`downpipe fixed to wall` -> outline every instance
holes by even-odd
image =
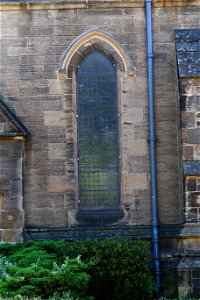
[[[153,52],[153,43],[152,38],[153,34],[152,25],[152,0],[145,0],[146,20],[146,28],[147,50],[147,58],[148,90],[148,102],[149,124],[149,143],[150,165],[151,187],[151,200],[152,222],[152,247],[154,266],[154,273],[156,282],[158,289],[158,299],[160,299],[162,295],[161,280],[160,254],[159,247],[159,239],[158,218],[157,195],[157,189],[156,166],[156,145],[155,128],[154,105],[154,92],[153,69],[153,61],[154,57]]]

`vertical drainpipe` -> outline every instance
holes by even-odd
[[[146,18],[146,27],[147,49],[147,58],[148,70],[147,68],[148,76],[148,101],[149,123],[149,140],[150,162],[151,189],[151,199],[152,221],[152,242],[154,266],[154,270],[155,278],[158,289],[158,300],[161,296],[161,275],[160,260],[159,241],[158,218],[157,195],[157,190],[156,167],[156,149],[155,144],[156,140],[155,133],[155,128],[154,105],[154,93],[153,70],[153,53],[152,30],[152,0],[145,0]]]

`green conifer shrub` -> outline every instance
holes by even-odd
[[[21,247],[12,251],[10,250],[11,255],[5,256],[5,251],[3,251],[4,256],[0,261],[0,295],[11,296],[19,294],[25,296],[33,295],[45,299],[49,299],[57,292],[57,297],[61,297],[65,293],[70,292],[70,297],[81,299],[87,299],[87,295],[91,295],[96,300],[124,300],[135,299],[140,300],[153,299],[156,291],[156,287],[151,272],[151,256],[149,243],[144,241],[121,238],[108,238],[106,239],[90,239],[71,242],[61,241],[55,241],[29,242],[27,246]],[[1,244],[0,246],[0,257],[1,255]]]
[[[61,297],[65,293],[70,291],[72,296],[81,298],[79,299],[92,299],[92,297],[87,297],[87,286],[91,276],[86,273],[87,265],[82,262],[79,257],[70,259],[67,256],[62,264],[57,264],[53,255],[41,250],[38,251],[38,255],[36,257],[36,249],[32,251],[33,255],[31,256],[31,248],[27,248],[21,251],[22,252],[28,254],[23,256],[22,258],[21,253],[16,252],[11,258],[10,260],[0,259],[0,270],[2,269],[0,281],[0,297],[14,297],[18,295],[26,297],[34,297],[39,296],[43,299],[48,299],[56,293]]]

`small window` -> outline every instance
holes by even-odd
[[[115,68],[109,59],[102,53],[98,51],[94,51],[85,57],[78,67],[77,76],[77,93],[78,133],[79,191],[80,209],[92,210],[119,209],[120,197],[119,158],[118,116],[117,87]]]

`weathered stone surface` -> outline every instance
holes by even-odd
[[[135,63],[137,76],[132,79],[126,78],[121,78],[121,102],[123,107],[120,111],[122,118],[126,118],[122,125],[122,156],[127,152],[127,157],[123,166],[124,171],[135,172],[126,175],[129,182],[134,178],[135,185],[134,189],[141,190],[142,186],[148,189],[147,179],[149,165],[147,157],[148,153],[148,145],[147,140],[148,136],[147,113],[144,109],[147,105],[147,87],[145,53],[145,20],[143,11],[131,9],[125,13],[121,10],[99,10],[98,20],[95,15],[95,9],[76,11],[71,10],[63,11],[35,11],[31,14],[21,14],[13,13],[12,22],[8,26],[17,27],[20,22],[18,33],[19,37],[13,33],[16,42],[14,46],[6,42],[9,49],[10,60],[16,63],[15,71],[17,78],[20,78],[20,92],[22,96],[15,100],[17,112],[27,123],[32,133],[32,143],[30,151],[26,155],[25,173],[29,174],[25,182],[25,199],[30,199],[31,212],[34,205],[41,206],[42,192],[47,190],[47,185],[53,195],[59,195],[55,191],[59,188],[61,194],[67,189],[69,177],[66,172],[71,172],[71,176],[77,172],[76,165],[76,146],[72,144],[77,141],[74,135],[75,126],[72,114],[68,117],[62,113],[76,112],[75,98],[69,95],[75,93],[70,81],[59,81],[54,75],[62,52],[77,35],[87,29],[92,28],[93,24],[114,34],[126,45]],[[171,173],[164,169],[164,162],[173,170],[172,158],[163,155],[177,152],[176,147],[172,145],[172,139],[175,146],[175,136],[171,134],[177,130],[172,123],[172,118],[176,122],[174,111],[176,104],[174,96],[173,84],[169,83],[169,86],[164,85],[163,80],[158,83],[157,95],[163,95],[156,98],[157,104],[163,106],[174,107],[166,110],[158,109],[157,118],[162,122],[157,122],[160,138],[158,151],[163,158],[159,157],[161,171],[159,176],[168,182],[172,178],[177,178],[174,169]],[[175,69],[171,62],[174,58],[173,44],[164,44],[163,34],[159,34],[160,40],[155,46],[156,64],[156,78],[159,73],[166,78],[170,75],[174,79]],[[70,207],[76,207],[77,196],[70,199]],[[127,199],[128,187],[121,197]],[[3,33],[12,35],[11,30],[5,29]],[[13,58],[19,54],[17,63]],[[168,99],[163,93],[164,89],[168,94]],[[118,21],[121,31],[116,26],[116,21]],[[165,68],[163,68],[163,57],[165,61]],[[171,38],[172,32],[166,36]],[[169,140],[171,141],[171,146],[167,145]],[[162,70],[167,70],[167,76]],[[29,198],[30,193],[34,195]],[[167,14],[164,15],[167,21]],[[67,27],[69,23],[73,25]],[[167,121],[170,117],[171,122]],[[33,192],[37,189],[37,193]]]
[[[200,162],[200,145],[195,145],[194,148],[194,160],[199,160]]]
[[[147,145],[147,141],[144,139],[140,139],[134,140],[133,137],[133,127],[131,131],[132,133],[132,137],[130,134],[129,138],[123,139],[123,141],[124,153],[129,155],[132,156],[143,156],[147,155],[148,149]]]
[[[2,92],[6,95],[15,112],[28,127],[32,135],[31,139],[21,148],[21,141],[13,140],[10,144],[4,140],[0,140],[0,197],[3,226],[9,229],[1,229],[1,241],[20,241],[22,224],[21,207],[25,209],[25,227],[34,229],[31,237],[36,239],[45,238],[59,238],[74,239],[82,235],[103,237],[107,235],[136,236],[150,236],[150,229],[143,229],[151,223],[151,206],[149,164],[147,74],[145,20],[144,1],[99,1],[97,11],[95,1],[89,1],[87,9],[86,2],[40,3],[25,5],[26,11],[15,4],[12,8],[7,2],[8,11],[3,10],[1,22],[2,28],[1,71],[3,75],[1,81]],[[186,201],[186,220],[192,226],[200,220],[199,196],[200,181],[196,173],[191,178],[187,177],[184,201],[181,189],[181,167],[179,163],[181,153],[185,164],[199,160],[198,130],[199,115],[199,80],[194,78],[198,73],[198,45],[199,31],[195,28],[199,27],[199,17],[192,6],[195,1],[171,1],[153,0],[153,33],[155,96],[157,179],[159,221],[167,226],[163,230],[164,234],[170,236],[169,240],[165,241],[161,250],[171,263],[175,256],[186,255],[187,251],[198,250],[199,245],[194,242],[186,243],[184,248],[178,235],[177,225],[185,220],[183,213]],[[121,203],[124,216],[118,224],[112,224],[110,229],[81,230],[76,216],[79,208],[78,199],[77,125],[76,114],[77,99],[76,92],[76,80],[59,80],[58,71],[62,57],[76,37],[91,29],[100,30],[112,35],[130,57],[134,67],[134,76],[130,78],[126,77],[123,72],[117,71],[119,125],[120,139],[120,157]],[[200,278],[192,272],[186,286],[189,290],[189,281],[193,280],[194,290]],[[181,107],[181,124],[183,132],[183,138],[180,142],[179,113],[179,103]],[[179,69],[179,82],[180,104],[178,99],[176,49]],[[7,122],[1,122],[0,129],[11,130]],[[175,49],[174,28],[185,29],[176,31],[177,48]],[[5,212],[12,209],[16,213],[9,221],[10,214]],[[12,229],[13,221],[19,225],[20,229]],[[24,151],[24,170],[22,174],[22,159]],[[170,231],[169,226],[174,226],[176,233]],[[21,184],[24,175],[24,189]],[[76,78],[76,69],[72,75]],[[184,30],[192,27],[194,30]],[[167,298],[173,298],[172,294]]]
[[[200,104],[200,99],[198,95],[187,95],[189,96],[184,95],[182,96],[181,94],[180,98],[180,102],[181,110],[183,111],[187,110],[188,111],[194,111],[194,112],[198,110],[199,110]]]
[[[185,160],[192,160],[194,159],[194,155],[193,150],[194,149],[193,146],[189,146],[185,145],[183,146],[182,159]]]
[[[139,123],[143,122],[143,108],[134,108],[130,109],[130,106],[128,110],[124,108],[122,112],[122,119],[125,124],[128,124]]]
[[[177,56],[178,64],[185,64],[189,63],[191,65],[198,65],[199,61],[199,54],[198,52],[194,52],[188,53],[189,52],[184,53],[180,52]]]
[[[26,216],[27,228],[46,228],[57,227],[57,228],[61,227],[66,227],[67,225],[67,212],[62,208],[63,209],[47,208],[35,208],[31,210],[31,215],[29,210],[28,212],[27,210]],[[33,217],[34,214],[34,219]]]
[[[64,159],[65,161],[66,157],[66,151],[67,153],[66,148],[67,148],[65,143],[61,144],[63,143],[50,143],[49,146],[49,158],[52,159]]]
[[[200,175],[200,161],[184,161],[182,164],[183,168],[183,172],[185,176],[196,175]]]
[[[196,191],[197,189],[197,178],[194,176],[189,176],[191,177],[186,177],[186,185],[187,191]]]
[[[65,80],[52,79],[51,81],[50,79],[50,94],[54,95],[71,94],[72,81],[71,79]]]
[[[75,182],[69,179],[69,177],[65,176],[49,176],[48,179],[48,192],[52,192],[56,193],[61,192],[59,193],[68,192],[72,192],[76,190]]]
[[[198,40],[193,40],[195,39],[189,40],[189,39],[187,40],[177,40],[176,45],[176,51],[179,52],[199,52],[200,50]]]
[[[185,129],[182,130],[182,140],[184,143],[197,145],[199,144],[200,136],[200,129],[198,128],[188,128],[187,130]]]
[[[200,30],[198,29],[193,29],[189,30],[176,30],[175,33],[176,44],[177,58],[178,67],[179,75],[180,78],[188,77],[192,78],[193,77],[200,77],[200,64],[199,60],[200,54],[200,48],[199,44],[200,34]]]
[[[2,229],[1,232],[1,242],[9,242],[14,243],[18,242],[21,243],[23,242],[23,238],[22,229]]]
[[[187,207],[188,207],[195,208],[193,207],[199,208],[200,206],[200,192],[196,191],[188,193],[187,194]]]
[[[196,29],[185,29],[175,30],[175,38],[178,39],[185,39],[183,40],[191,39],[195,39],[195,40],[200,38],[200,32],[198,28]]]
[[[45,111],[44,114],[44,124],[48,126],[62,126],[66,124],[66,114],[64,112],[60,111]]]
[[[8,210],[1,210],[0,213],[0,228],[5,229],[22,229],[24,225],[24,211],[14,210],[12,208]]]
[[[148,161],[147,157],[135,156],[128,156],[127,159],[128,168],[127,169],[129,173],[143,173],[148,170],[149,165],[149,161]]]
[[[25,208],[28,210],[39,209],[46,209],[44,208],[51,209],[56,209],[54,210],[61,209],[59,210],[65,209],[64,198],[64,194],[62,193],[49,193],[45,191],[39,191],[33,195],[29,196],[30,202],[25,204]]]
[[[128,174],[123,176],[123,180],[124,180],[123,186],[125,189],[142,190],[147,190],[148,188],[147,174],[145,173],[140,173],[136,174]]]
[[[185,112],[185,111],[181,113],[181,127],[184,128],[190,128],[195,127],[195,113],[193,112]]]

